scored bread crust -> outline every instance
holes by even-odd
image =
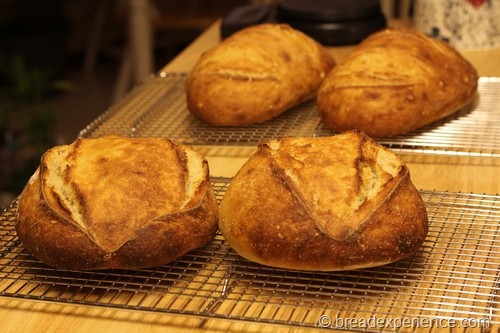
[[[284,24],[260,24],[240,30],[202,55],[187,78],[186,87],[188,110],[200,118],[213,125],[228,126],[239,126],[263,122],[276,116],[296,105],[314,96],[322,80],[335,64],[333,59],[323,46],[303,33]]]
[[[328,138],[280,138],[262,144],[233,178],[220,204],[219,227],[223,236],[234,250],[249,260],[266,265],[290,269],[328,271],[355,269],[386,264],[406,257],[416,252],[421,246],[428,232],[427,214],[423,200],[411,181],[408,169],[394,154],[361,133],[353,131]]]
[[[373,34],[366,39],[340,64],[333,69],[323,81],[317,96],[317,105],[321,119],[326,126],[338,132],[354,129],[359,129],[371,137],[387,137],[406,133],[454,113],[472,102],[477,92],[478,74],[474,67],[460,54],[445,42],[408,29],[389,28]]]
[[[19,238],[26,249],[43,262],[51,266],[68,269],[91,270],[114,268],[141,268],[161,266],[192,250],[208,243],[215,235],[217,228],[217,202],[210,181],[207,161],[191,148],[176,144],[168,139],[124,138],[110,136],[97,139],[79,139],[70,145],[54,147],[43,155],[40,166],[28,183],[19,198],[15,228]]]

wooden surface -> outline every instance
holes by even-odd
[[[204,320],[197,318],[148,313],[52,303],[0,297],[0,332],[165,332],[213,332],[270,331],[275,332],[301,331],[297,328],[267,327],[262,325],[234,322]],[[401,156],[408,165],[414,182],[418,188],[467,192],[498,194],[500,190],[499,178],[500,162],[498,158],[485,158],[407,154]],[[232,176],[252,152],[254,148],[242,147],[231,148],[217,147],[197,147],[201,152],[207,155],[213,176]],[[164,67],[163,71],[189,71],[200,55],[219,41],[218,25],[216,24],[203,34],[175,59]],[[500,77],[500,50],[464,51],[464,56],[472,62],[482,76]],[[339,63],[352,51],[352,47],[331,48],[332,54]],[[494,328],[493,332],[498,332],[498,328]]]

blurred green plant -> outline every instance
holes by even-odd
[[[0,191],[11,191],[17,194],[20,192],[39,163],[40,156],[49,148],[55,144],[55,119],[54,110],[47,105],[47,98],[55,93],[72,90],[72,85],[69,81],[54,79],[49,71],[44,71],[34,68],[30,68],[21,55],[14,55],[6,57],[0,56],[0,144],[1,172]]]

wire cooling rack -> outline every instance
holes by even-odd
[[[163,73],[149,78],[84,129],[80,133],[80,137],[95,137],[112,134],[137,137],[167,137],[181,143],[195,145],[258,145],[261,141],[278,136],[310,136],[314,131],[320,119],[311,111],[310,103],[304,103],[274,119],[262,124],[238,127],[228,126],[221,127],[211,125],[195,117],[188,111],[184,86],[185,86],[186,73]]]
[[[332,273],[296,271],[266,267],[243,259],[232,250],[220,234],[204,247],[191,252],[163,267],[141,270],[111,270],[91,272],[69,271],[50,268],[41,263],[22,248],[15,233],[15,203],[0,215],[0,296],[190,316],[194,318],[215,319],[316,328],[322,327],[373,332],[431,332],[430,326],[448,328],[454,332],[487,332],[500,324],[500,196],[428,191],[420,191],[428,209],[430,229],[424,245],[415,255],[395,263],[374,268]],[[213,183],[218,200],[222,197],[230,180],[223,178],[214,178]]]
[[[148,79],[79,133],[81,137],[95,137],[112,134],[124,136],[151,137],[168,137],[180,143],[192,145],[217,145],[256,146],[263,141],[280,136],[325,136],[335,134],[330,130],[324,127],[318,115],[314,100],[306,101],[281,115],[264,123],[250,126],[234,127],[222,127],[212,126],[192,115],[187,109],[185,90],[186,73],[162,73]],[[478,95],[471,105],[446,118],[407,134],[391,138],[380,138],[378,142],[393,149],[407,152],[477,156],[500,157],[500,91],[500,78],[481,78],[479,82]]]

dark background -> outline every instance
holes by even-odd
[[[54,145],[69,143],[75,139],[80,131],[113,103],[112,97],[118,77],[118,71],[127,42],[128,21],[126,0],[0,0],[0,207],[7,205],[21,191],[30,175],[34,172],[44,151]],[[181,51],[213,22],[237,6],[250,3],[242,0],[153,0],[152,4],[155,11],[153,23],[154,71],[159,70]],[[86,55],[92,42],[92,31],[97,27],[99,14],[105,18],[99,32],[99,43],[92,66],[85,66]]]

